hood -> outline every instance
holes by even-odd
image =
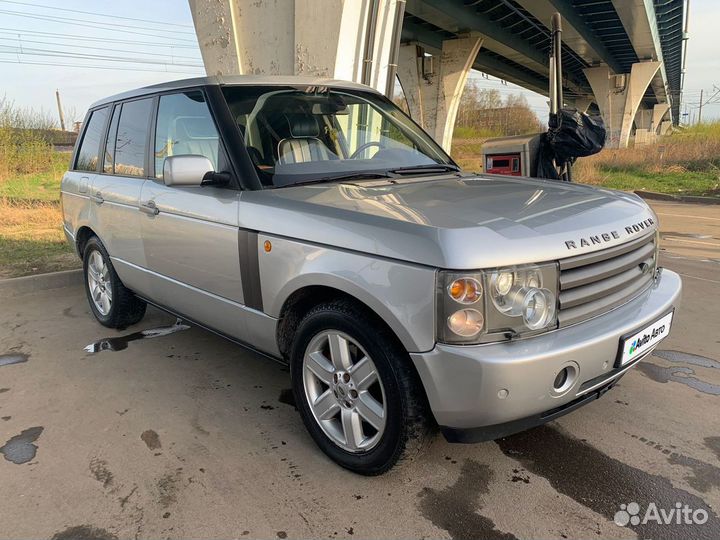
[[[451,269],[474,269],[553,260],[607,248],[646,234],[656,228],[656,217],[641,199],[632,194],[563,182],[492,175],[457,175],[451,176],[320,184],[241,193],[240,226],[283,236],[425,265]]]

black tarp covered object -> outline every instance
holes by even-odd
[[[561,165],[567,163],[572,163],[579,157],[586,157],[597,153],[605,146],[606,132],[601,116],[590,116],[575,109],[561,109],[555,114],[551,114],[549,130],[544,136],[538,153],[537,176],[543,178],[560,179],[555,165]]]

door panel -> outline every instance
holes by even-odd
[[[100,146],[105,134],[110,107],[105,106],[89,113],[84,123],[84,129],[71,165],[71,170],[63,176],[61,187],[64,215],[64,228],[75,236],[80,222],[89,223],[91,227],[96,228],[95,219],[95,208],[89,201],[90,189],[98,170],[101,155]]]
[[[211,187],[171,187],[149,180],[142,189],[141,204],[154,203],[157,213],[141,213],[141,230],[148,267],[151,272],[151,298],[161,304],[235,337],[242,335],[241,318],[237,312],[231,317],[227,317],[227,309],[240,309],[243,302],[238,240],[238,191]]]
[[[221,148],[219,135],[202,92],[194,90],[159,96],[154,140],[154,167],[156,180],[147,182],[143,187],[140,204],[141,228],[146,259],[150,273],[152,299],[199,322],[238,338],[243,335],[243,302],[238,239],[239,191],[211,186],[196,187],[167,186],[162,182],[164,163],[166,157],[184,155],[201,155],[208,158],[217,172],[228,170],[227,160]]]
[[[143,268],[148,267],[141,237],[140,218],[138,210],[141,191],[146,179],[147,145],[153,99],[147,98],[115,105],[103,154],[102,173],[97,174],[90,189],[91,204],[96,208],[98,232],[110,255],[115,261],[116,271],[126,286],[142,294],[149,293],[149,280],[141,275],[126,271],[127,264]]]

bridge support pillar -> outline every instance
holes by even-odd
[[[630,74],[618,75],[613,74],[607,66],[588,68],[584,70],[592,89],[608,130],[607,146],[617,148],[627,147],[636,114],[645,93],[653,78],[662,64],[657,61],[633,63]]]
[[[592,99],[584,97],[578,97],[573,100],[575,101],[565,100],[576,109],[582,113],[586,113],[593,101]]]
[[[654,106],[652,116],[652,127],[656,133],[659,135],[662,123],[662,120],[670,109],[670,103],[660,103],[655,105]]]
[[[394,53],[397,49],[402,23],[404,0],[341,0],[333,1],[299,0],[189,0],[192,15],[207,75],[303,75],[334,78],[365,83],[382,92],[387,92],[388,72],[394,68]]]
[[[398,63],[398,75],[407,100],[411,115],[448,153],[451,149],[452,139],[459,103],[471,68],[481,47],[483,39],[479,34],[471,33],[456,39],[443,41],[441,54],[437,57],[427,57],[413,44],[401,45]]]

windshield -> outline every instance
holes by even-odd
[[[382,176],[395,169],[433,167],[453,164],[450,159],[440,147],[398,108],[383,98],[370,92],[318,87],[277,87],[227,86],[223,90],[230,109],[244,139],[248,152],[265,187],[280,187],[309,182],[326,181],[343,178]]]

